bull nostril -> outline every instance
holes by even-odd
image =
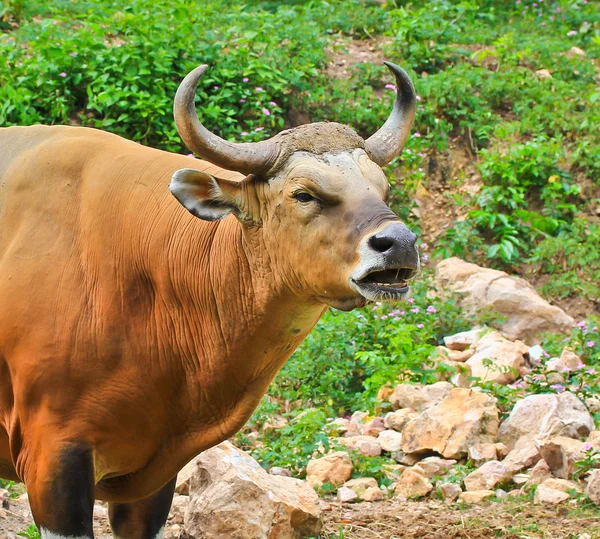
[[[384,253],[389,250],[394,246],[394,240],[388,236],[382,235],[374,235],[369,240],[369,244],[376,252]]]

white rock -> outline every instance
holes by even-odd
[[[462,492],[460,486],[455,483],[442,483],[437,487],[443,498],[445,503],[451,503],[457,499]]]
[[[426,495],[433,490],[433,486],[429,481],[424,472],[419,466],[413,466],[415,467],[405,469],[395,487],[395,496],[400,496],[408,498],[418,498]]]
[[[541,394],[529,395],[515,405],[509,416],[500,426],[499,437],[511,450],[522,436],[530,440],[542,440],[557,436],[565,436],[573,438],[582,438],[588,435],[594,428],[593,418],[579,399],[569,391],[559,394]]]
[[[382,490],[378,487],[370,487],[361,494],[360,498],[362,501],[369,502],[379,501],[383,499],[383,494]]]
[[[310,460],[307,466],[307,481],[312,487],[321,486],[325,483],[329,483],[340,486],[350,478],[353,467],[351,459],[347,452],[337,451],[320,458]]]
[[[534,495],[534,503],[539,504],[552,505],[556,505],[565,501],[570,498],[569,494],[552,488],[550,488],[542,484],[538,486]]]
[[[517,442],[513,450],[509,452],[503,462],[507,467],[510,470],[515,473],[534,465],[542,458],[538,449],[536,442],[523,437],[521,437]]]
[[[173,499],[171,507],[168,518],[170,524],[184,524],[185,515],[189,506],[190,500],[189,496],[176,494]]]
[[[337,496],[338,501],[342,503],[348,503],[358,501],[358,495],[353,489],[343,486],[338,489]]]
[[[467,476],[464,480],[465,487],[467,491],[479,491],[492,489],[498,485],[508,482],[512,476],[511,471],[502,463],[498,461],[489,461],[484,464],[478,469]]]
[[[453,388],[445,399],[435,406],[425,411],[416,419],[408,423],[402,433],[402,451],[408,454],[428,452],[436,452],[447,458],[458,458],[466,456],[469,446],[479,443],[494,442],[498,431],[498,410],[496,406],[496,399],[483,392],[460,388]]]
[[[417,412],[410,408],[404,408],[396,411],[390,412],[386,415],[384,419],[384,423],[387,429],[392,429],[396,431],[401,432],[405,425],[410,421],[418,416]]]
[[[545,332],[566,333],[574,324],[574,320],[561,309],[551,305],[543,299],[527,281],[517,277],[512,277],[504,272],[481,267],[456,258],[449,258],[439,263],[435,271],[439,289],[462,294],[464,298],[457,301],[471,311],[495,312],[506,317],[506,321],[501,324],[499,328],[508,339],[519,339],[530,345],[536,344],[538,335]]]
[[[189,485],[190,499],[184,526],[185,533],[193,537],[233,537],[237,539],[276,538],[319,535],[322,525],[318,496],[306,482],[291,478],[269,475],[252,457],[225,442],[200,454],[196,461],[197,466]]]
[[[380,441],[378,439],[371,436],[361,435],[346,437],[338,438],[331,439],[349,449],[353,449],[358,451],[365,456],[377,456],[381,455],[382,449]]]
[[[496,445],[493,443],[483,443],[479,444],[476,444],[468,448],[468,457],[477,467],[488,461],[497,460],[498,457]]]
[[[518,378],[519,372],[525,365],[525,358],[529,348],[519,340],[513,342],[506,339],[497,331],[490,331],[480,337],[476,345],[475,353],[467,362],[471,369],[472,376],[479,378],[484,382],[492,382],[505,385],[512,383]]]
[[[444,337],[444,343],[448,349],[461,352],[473,347],[478,340],[480,335],[486,328],[477,327],[471,330]]]
[[[410,408],[417,411],[421,411],[429,408],[435,405],[444,399],[453,388],[452,384],[443,381],[430,385],[422,386],[419,384],[400,384],[395,387],[394,391],[389,400],[395,410],[403,408]]]
[[[565,348],[560,357],[556,358],[557,357],[550,358],[545,364],[546,371],[551,372],[566,373],[574,371],[584,367],[584,366],[579,357],[571,351]]]
[[[423,470],[425,474],[428,478],[432,478],[435,476],[440,476],[445,474],[449,471],[451,467],[457,463],[457,461],[452,459],[444,459],[437,457],[427,457],[419,462],[418,466]]]
[[[485,500],[491,497],[495,494],[493,490],[485,489],[483,490],[463,492],[459,495],[459,500],[465,503],[472,504],[480,503]]]
[[[549,70],[545,69],[540,69],[535,72],[538,77],[544,79],[548,79],[552,78],[552,76]]]
[[[383,451],[391,452],[400,450],[400,447],[402,438],[402,434],[393,430],[386,430],[379,433],[378,439],[380,446]]]
[[[600,505],[600,470],[596,469],[591,471],[588,476],[587,480],[587,484],[585,489],[585,493],[595,504]]]
[[[585,457],[584,442],[563,436],[559,436],[538,442],[538,448],[541,455],[554,475],[563,479],[568,479],[575,470],[575,463]]]
[[[359,497],[363,492],[370,488],[379,486],[375,478],[369,477],[365,478],[360,478],[352,479],[346,482],[343,486],[351,489],[355,491]]]
[[[273,467],[268,470],[269,474],[277,476],[290,477],[292,477],[292,471],[286,468],[280,467]]]

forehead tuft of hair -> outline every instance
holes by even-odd
[[[281,132],[272,139],[279,145],[278,157],[271,171],[279,169],[287,160],[293,152],[304,151],[318,155],[331,152],[350,151],[359,148],[365,149],[365,140],[348,126],[333,122],[319,122],[300,126]]]

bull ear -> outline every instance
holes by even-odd
[[[189,168],[177,170],[173,175],[169,189],[178,201],[191,213],[202,220],[211,221],[222,219],[230,213],[239,214],[239,208],[235,196],[230,192],[232,186],[228,185],[225,191],[220,184],[223,180],[218,179],[208,173]]]

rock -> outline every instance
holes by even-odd
[[[347,481],[343,486],[352,489],[360,497],[362,497],[362,493],[366,491],[368,488],[377,487],[378,489],[378,485],[377,480],[371,477],[365,478],[358,478]]]
[[[360,497],[362,501],[369,502],[379,501],[383,499],[383,493],[379,487],[371,487],[366,489]]]
[[[387,429],[392,429],[398,432],[401,432],[406,424],[410,421],[418,416],[417,412],[410,408],[404,408],[393,412],[389,412],[384,419],[384,424]]]
[[[362,428],[368,420],[369,416],[368,412],[359,411],[355,411],[352,415],[348,423],[347,428],[345,435],[349,437],[357,436],[362,434]]]
[[[395,496],[403,496],[407,498],[416,498],[423,497],[433,490],[433,485],[430,483],[423,470],[417,466],[411,468],[407,468],[402,474],[395,487]]]
[[[181,469],[177,475],[175,493],[182,495],[189,495],[189,487],[190,481],[197,468],[197,463],[201,458],[198,456],[188,463]]]
[[[583,442],[562,436],[558,436],[547,440],[538,442],[539,452],[547,464],[554,475],[563,479],[568,479],[575,470],[575,462],[584,458],[584,444]]]
[[[286,468],[280,467],[273,467],[268,470],[269,474],[277,476],[288,477],[292,477],[292,471]]]
[[[379,417],[370,418],[367,412],[358,411],[353,413],[347,427],[347,431],[345,436],[349,437],[362,436],[367,436],[376,437],[381,431],[385,430],[384,419]]]
[[[343,486],[338,489],[337,494],[337,498],[340,503],[348,503],[358,501],[358,495],[353,489]]]
[[[377,456],[381,455],[382,448],[378,439],[371,436],[361,435],[348,437],[336,438],[332,439],[346,448],[355,450],[366,456]]]
[[[508,482],[512,476],[511,471],[502,463],[498,461],[489,461],[484,464],[478,469],[467,476],[464,480],[465,487],[467,491],[479,491],[491,489],[497,486]]]
[[[524,485],[529,481],[530,477],[530,475],[525,473],[518,473],[514,475],[513,474],[512,480],[515,485],[519,485],[520,486]]]
[[[545,69],[540,69],[535,72],[538,77],[544,79],[548,79],[552,78],[552,76],[549,70]]]
[[[534,503],[538,504],[555,505],[559,504],[570,498],[570,494],[565,489],[565,485],[555,483],[553,479],[548,479],[538,486],[535,492],[534,499]]]
[[[549,467],[547,463],[542,459],[531,469],[527,483],[528,486],[537,485],[543,483],[547,479],[551,478],[552,474]]]
[[[453,335],[444,337],[444,343],[448,349],[460,352],[464,352],[475,344],[484,328],[477,327],[471,330]]]
[[[505,491],[501,489],[496,489],[494,493],[495,497],[500,499],[504,500],[508,498],[508,493]]]
[[[411,408],[417,411],[421,411],[429,408],[435,405],[444,399],[453,388],[452,384],[443,381],[430,385],[422,386],[419,384],[401,384],[396,386],[392,395],[389,400],[395,410],[403,408]]]
[[[496,445],[492,443],[484,443],[480,444],[476,444],[468,448],[468,456],[475,466],[480,467],[483,463],[494,460],[498,458]]]
[[[441,261],[436,267],[436,277],[439,290],[446,290],[465,295],[458,301],[472,312],[476,311],[495,312],[505,317],[506,321],[500,324],[499,328],[507,338],[520,340],[528,344],[536,344],[538,335],[546,332],[567,333],[574,324],[574,320],[561,309],[551,305],[543,299],[527,281],[517,277],[511,277],[505,272],[480,267],[455,257]],[[452,348],[446,341],[446,346]]]
[[[479,378],[485,382],[492,382],[505,385],[512,383],[518,378],[519,372],[525,365],[525,358],[529,350],[528,346],[518,340],[513,342],[506,339],[497,331],[491,331],[481,336],[476,345],[475,353],[467,362],[471,369],[472,376]]]
[[[359,426],[359,432],[363,435],[374,437],[378,436],[380,432],[384,431],[386,428],[384,422],[384,418],[380,417],[375,417],[365,422],[363,426]]]
[[[600,398],[596,395],[592,395],[594,396],[588,397],[585,399],[585,403],[588,409],[592,414],[596,414],[600,413]]]
[[[422,469],[427,477],[430,478],[443,475],[449,471],[451,467],[457,463],[457,461],[452,459],[444,459],[437,457],[428,457],[419,462],[418,466]]]
[[[491,490],[486,489],[484,490],[462,492],[459,497],[460,501],[465,503],[472,504],[480,503],[488,498],[492,497],[495,493]]]
[[[567,348],[562,351],[560,358],[552,358],[546,362],[546,369],[548,372],[555,371],[561,373],[571,372],[584,367],[579,356]]]
[[[164,539],[179,539],[182,535],[183,527],[179,524],[170,524],[164,531]]]
[[[496,448],[498,459],[499,460],[503,459],[508,455],[509,451],[508,447],[504,444],[500,442],[498,442],[494,444]]]
[[[318,535],[322,527],[321,513],[318,497],[314,491],[306,482],[296,479],[269,475],[254,459],[226,441],[198,455],[196,467],[189,486],[190,495],[189,506],[185,516],[184,530],[187,535],[197,538],[222,537],[233,537],[237,539],[276,538],[286,538]]]
[[[458,363],[462,363],[469,359],[474,353],[474,350],[468,348],[465,350],[453,350],[453,349],[441,346],[436,347],[437,353],[439,359],[449,362]]]
[[[469,446],[479,443],[494,442],[498,431],[498,410],[496,406],[496,399],[485,393],[463,388],[453,388],[445,399],[435,406],[425,411],[416,419],[408,423],[404,429],[401,446],[405,453],[414,453],[435,451],[446,458],[458,458],[466,456]]]
[[[189,506],[190,500],[189,496],[176,494],[173,499],[170,510],[168,518],[170,524],[184,524],[185,515]]]
[[[440,493],[443,498],[445,503],[451,503],[457,499],[462,492],[460,486],[455,483],[451,483],[442,483],[437,487]]]
[[[500,426],[499,435],[500,440],[510,448],[514,448],[517,440],[523,436],[531,440],[542,440],[557,436],[565,436],[575,438],[582,438],[588,435],[594,428],[593,418],[579,399],[569,391],[559,394],[541,394],[529,395],[515,405],[509,416]]]
[[[307,481],[312,487],[321,486],[325,483],[329,483],[340,486],[350,478],[353,467],[351,459],[347,452],[340,451],[336,451],[317,459],[310,460],[307,466]]]
[[[534,465],[542,458],[535,441],[523,437],[518,440],[513,449],[506,457],[503,462],[506,467],[514,473],[530,467]]]
[[[395,451],[390,454],[391,458],[397,462],[406,466],[412,466],[416,464],[421,460],[421,456],[417,454],[408,454],[401,450],[399,451]]]
[[[569,494],[574,493],[581,493],[582,489],[580,485],[574,481],[557,478],[552,477],[546,480],[542,484],[543,486],[567,493]]]
[[[381,432],[380,431],[378,439],[380,446],[383,451],[391,452],[400,450],[400,447],[402,438],[402,434],[393,430],[385,430]]]
[[[578,47],[574,46],[569,49],[567,55],[571,57],[578,56],[586,56],[586,55],[585,51]]]
[[[596,469],[591,471],[588,476],[587,480],[587,484],[585,489],[585,493],[595,504],[600,505],[600,470]]]

